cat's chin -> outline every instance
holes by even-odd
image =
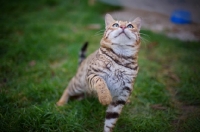
[[[134,45],[125,44],[115,43],[110,44],[113,45],[121,47],[134,47]]]
[[[124,34],[121,34],[121,35],[115,38],[112,38],[111,41],[113,44],[116,44],[120,46],[127,46],[125,45],[130,46],[131,46],[135,44],[136,43],[136,39],[132,38],[131,39],[127,38]]]

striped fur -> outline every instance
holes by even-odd
[[[58,107],[66,103],[70,97],[76,96],[77,97],[82,98],[85,93],[94,94],[98,97],[100,103],[104,105],[108,105],[105,118],[104,132],[111,132],[114,126],[115,125],[123,107],[128,99],[133,89],[133,85],[139,69],[137,61],[138,59],[138,53],[140,45],[140,38],[139,34],[141,22],[140,18],[136,18],[133,22],[119,21],[115,21],[109,13],[105,17],[106,29],[103,37],[100,42],[100,48],[84,60],[85,51],[87,46],[87,42],[84,47],[83,45],[82,51],[80,54],[81,58],[79,63],[80,65],[76,74],[71,80],[68,85],[60,99],[57,103]]]

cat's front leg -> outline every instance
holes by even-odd
[[[88,79],[90,83],[90,87],[94,90],[95,90],[98,96],[99,102],[103,105],[107,105],[111,103],[112,99],[112,97],[108,88],[103,78],[100,77],[95,75],[92,75],[88,77]]]

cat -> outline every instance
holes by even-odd
[[[139,69],[138,64],[138,54],[140,46],[140,36],[141,20],[139,17],[131,22],[123,21],[118,21],[114,20],[110,14],[105,14],[105,31],[103,36],[100,42],[100,48],[83,60],[87,46],[87,43],[83,46],[82,51],[80,54],[81,58],[80,61],[80,65],[76,74],[71,80],[68,85],[60,99],[57,103],[58,106],[62,106],[68,101],[69,97],[77,96],[80,100],[85,93],[92,93],[98,97],[99,102],[103,105],[108,105],[106,112],[104,127],[104,132],[111,132],[120,114],[123,107],[126,103],[133,89],[133,85]]]

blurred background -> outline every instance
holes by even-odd
[[[142,17],[143,23],[143,27],[144,29],[148,29],[157,32],[161,32],[172,38],[176,38],[180,39],[184,41],[192,40],[193,41],[198,41],[200,38],[200,2],[197,0],[159,0],[161,1],[153,0],[102,0],[100,1],[114,5],[122,6],[124,10],[120,11],[117,11],[110,14],[112,14],[120,19],[129,20],[130,18],[134,18],[138,16]],[[175,21],[170,20],[172,16],[176,17]],[[183,24],[183,20],[189,20],[188,23]],[[185,14],[186,11],[189,14]]]
[[[29,131],[32,132],[38,131],[47,132],[102,132],[103,129],[106,106],[102,106],[95,97],[90,97],[80,101],[71,101],[63,107],[56,107],[55,104],[68,84],[70,80],[75,74],[78,67],[78,54],[83,44],[87,41],[89,42],[87,53],[88,55],[99,48],[99,43],[103,35],[105,27],[104,17],[106,13],[110,13],[116,19],[130,21],[137,17],[141,17],[142,21],[142,29],[140,32],[142,42],[139,54],[139,64],[140,68],[129,103],[125,106],[121,115],[115,127],[114,132],[156,132],[196,132],[200,131],[200,58],[200,44],[199,39],[200,35],[199,24],[199,0],[189,0],[114,0],[37,0],[1,0],[0,3],[0,128],[2,132],[10,132],[14,131],[25,132]]]

